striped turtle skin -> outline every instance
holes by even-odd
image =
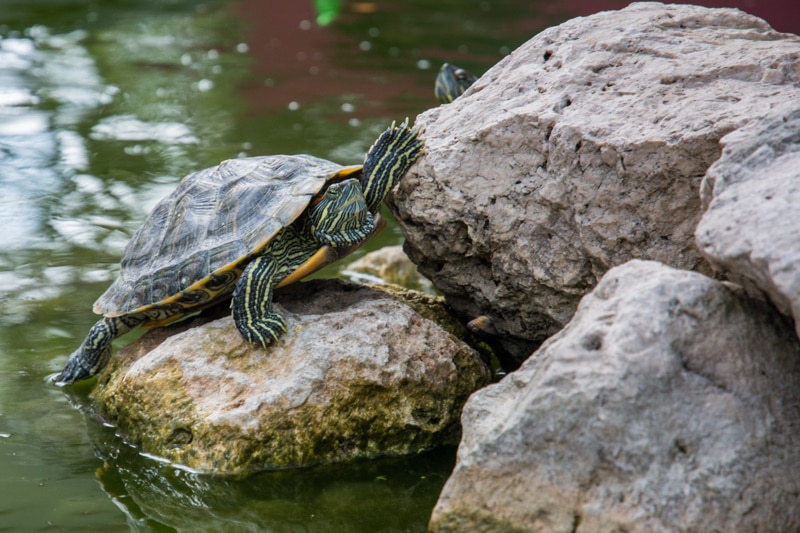
[[[450,103],[465,92],[477,79],[477,77],[465,69],[444,62],[435,80],[435,94],[437,99],[443,104]]]
[[[363,166],[344,166],[308,155],[282,155],[233,159],[186,176],[172,193],[158,203],[128,243],[122,257],[120,275],[94,304],[94,311],[104,317],[93,326],[83,342],[69,357],[62,372],[53,379],[58,385],[70,384],[93,376],[108,363],[113,339],[138,326],[149,328],[165,325],[229,298],[236,327],[248,341],[267,347],[287,331],[283,318],[272,308],[272,288],[290,284],[348,254],[383,227],[378,211],[385,196],[421,154],[423,142],[406,121],[383,132],[368,151]]]

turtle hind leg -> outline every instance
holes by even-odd
[[[54,379],[55,383],[59,385],[71,384],[91,377],[99,372],[107,363],[110,358],[112,341],[121,335],[129,331],[143,322],[143,318],[131,315],[118,317],[104,318],[94,324],[79,348],[70,355],[63,369]]]
[[[283,317],[272,309],[272,295],[277,273],[277,265],[275,260],[267,255],[255,258],[245,269],[234,290],[231,305],[234,321],[239,331],[247,341],[266,347],[278,340],[282,334],[287,331],[287,325]]]

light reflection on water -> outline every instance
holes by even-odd
[[[44,27],[36,26],[27,31],[28,38],[0,39],[0,78],[5,89],[0,101],[0,251],[0,287],[0,323],[6,325],[28,323],[37,305],[57,299],[74,279],[73,266],[50,264],[49,257],[54,253],[69,253],[71,243],[56,228],[61,217],[84,209],[84,198],[69,200],[70,179],[88,167],[89,159],[84,139],[75,129],[99,106],[109,103],[115,91],[101,82],[94,62],[81,42],[87,35],[83,32],[52,36]],[[43,333],[59,337],[67,336],[62,328],[51,326],[43,329]]]

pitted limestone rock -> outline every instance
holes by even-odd
[[[738,283],[751,290],[763,292],[785,314],[794,318],[796,330],[800,338],[800,208],[800,105],[796,102],[776,108],[770,115],[728,135],[723,140],[724,150],[721,158],[709,170],[703,182],[702,199],[707,208],[697,228],[696,235],[698,245],[712,264]]]
[[[797,531],[800,527],[800,478],[800,343],[787,322],[769,304],[748,298],[741,289],[694,272],[673,269],[655,262],[632,261],[609,271],[581,302],[573,319],[517,370],[499,382],[473,394],[463,410],[463,436],[454,473],[446,483],[431,519],[432,532],[486,531],[630,531]]]
[[[752,120],[769,114],[777,104],[800,101],[800,36],[775,32],[764,21],[738,10],[647,2],[572,20],[541,32],[488,71],[459,99],[421,114],[416,122],[426,140],[426,152],[394,192],[393,208],[406,237],[406,253],[465,319],[488,314],[499,333],[529,341],[517,354],[521,360],[530,355],[531,347],[559,330],[572,316],[580,298],[592,289],[607,270],[631,259],[652,259],[676,267],[710,273],[712,268],[695,246],[694,231],[702,212],[698,187],[708,167],[720,157],[720,138]]]

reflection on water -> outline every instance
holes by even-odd
[[[3,39],[0,43],[0,131],[0,185],[3,192],[0,202],[0,226],[7,231],[0,232],[0,250],[8,251],[47,245],[46,231],[50,217],[49,204],[63,190],[65,173],[84,169],[89,161],[81,137],[68,129],[94,108],[110,101],[112,91],[100,83],[94,64],[80,45],[81,33],[64,36],[51,36],[43,27],[34,27],[28,32],[29,38]]]
[[[124,513],[134,530],[145,530],[156,523],[188,531],[206,530],[223,531],[288,531],[292,530],[330,532],[361,531],[425,531],[430,512],[444,483],[446,472],[454,463],[453,450],[447,449],[408,459],[384,459],[350,465],[338,465],[286,471],[266,472],[243,479],[210,476],[192,472],[154,460],[144,460],[132,447],[120,446],[110,430],[96,423],[92,440],[98,447],[97,452],[105,461],[95,474],[102,488]],[[103,450],[103,443],[111,444]]]

